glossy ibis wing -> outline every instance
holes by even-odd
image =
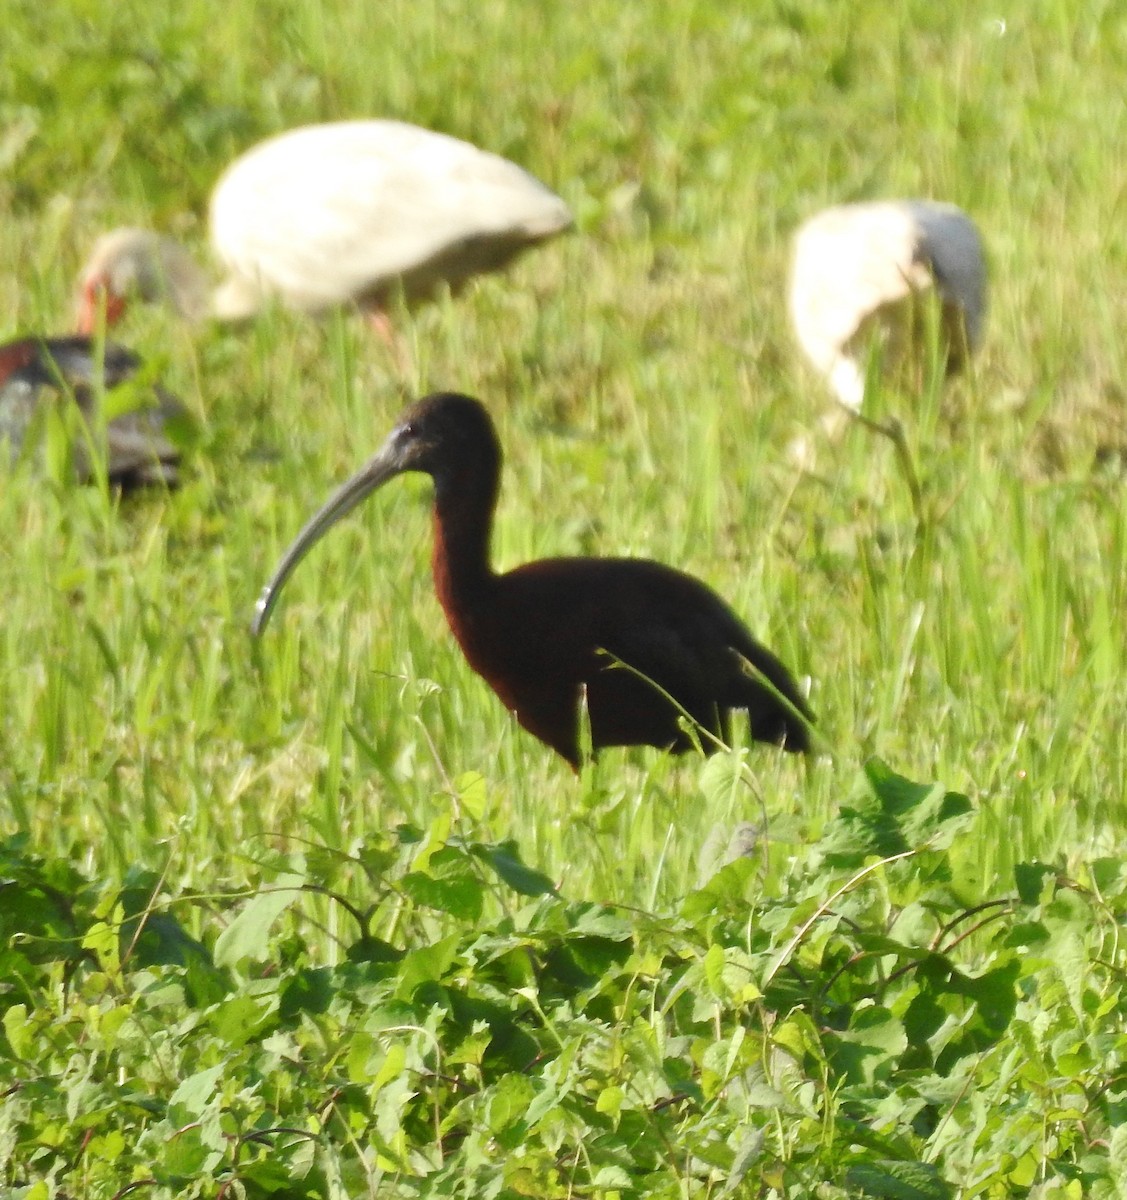
[[[707,734],[727,738],[730,709],[747,709],[754,738],[796,751],[807,749],[809,709],[780,660],[755,641],[739,619],[713,591],[695,578],[655,562],[637,559],[562,558],[534,562],[497,577],[480,602],[447,616],[469,662],[491,685],[522,725],[574,764],[579,762],[579,713],[584,690],[593,748],[641,743],[682,752],[694,743],[683,727],[686,716],[707,732],[698,739],[707,752],[716,747]]]
[[[188,416],[182,404],[162,387],[153,384],[152,391],[155,403],[115,417],[107,426],[107,473],[112,484],[126,489],[161,484],[172,487],[179,483],[180,449],[168,439],[165,431],[170,424],[185,421]]]
[[[46,387],[70,393],[87,419],[93,414],[96,377],[100,366],[102,386],[111,390],[133,378],[142,367],[142,360],[128,348],[111,342],[104,343],[100,354],[92,339],[82,336],[46,338],[25,338],[0,346],[0,431],[17,454],[33,421],[41,392]],[[167,422],[187,417],[184,409],[172,395],[157,385],[150,385],[142,397],[147,403],[112,418],[106,425],[107,474],[111,483],[123,489],[153,483],[176,484],[178,477],[179,451],[163,433]],[[75,467],[83,479],[91,474],[83,446],[75,445]]]
[[[83,335],[71,335],[43,338],[21,338],[21,344],[28,346],[32,352],[28,365],[30,375],[36,382],[54,386],[92,383],[98,360],[97,347],[94,339]],[[143,365],[139,355],[119,343],[105,342],[102,347],[101,364],[104,387],[111,388],[132,377]]]

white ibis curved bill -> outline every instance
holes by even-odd
[[[790,315],[800,347],[843,405],[856,412],[864,400],[866,369],[874,338],[882,340],[881,366],[893,369],[923,352],[927,325],[919,319],[918,301],[934,291],[941,304],[941,334],[949,372],[960,369],[981,338],[985,309],[986,276],[981,238],[971,217],[954,205],[927,200],[904,200],[855,203],[831,207],[808,219],[796,232],[789,295]]]
[[[90,338],[77,336],[43,338],[32,336],[0,344],[0,445],[6,442],[13,457],[18,457],[41,412],[45,389],[52,388],[64,397],[73,397],[85,421],[85,435],[76,437],[72,446],[73,464],[78,478],[88,482],[92,476],[86,436],[96,436],[95,404],[101,388],[109,392],[135,381],[139,395],[126,397],[135,407],[110,417],[105,426],[106,471],[111,484],[126,490],[155,483],[173,487],[178,481],[179,449],[165,436],[166,423],[188,420],[182,405],[159,385],[144,381],[140,357],[123,346],[107,341],[100,351]]]
[[[456,292],[471,276],[502,269],[523,250],[564,232],[573,222],[566,203],[515,163],[449,136],[392,120],[358,120],[302,127],[275,136],[251,148],[228,167],[214,189],[210,204],[210,243],[226,277],[210,295],[205,273],[175,241],[141,229],[118,229],[100,238],[80,277],[79,332],[92,333],[103,305],[108,325],[121,318],[130,300],[166,300],[186,318],[247,319],[274,298],[290,308],[313,313],[353,303],[383,321],[386,305],[400,294],[407,303],[424,301],[445,286]]]

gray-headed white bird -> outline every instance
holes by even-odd
[[[790,313],[797,339],[813,367],[825,377],[839,401],[848,408],[859,412],[864,399],[866,370],[875,339],[879,339],[882,368],[893,370],[919,355],[926,346],[926,322],[920,319],[919,301],[934,292],[941,305],[941,334],[949,372],[960,368],[981,339],[985,308],[986,276],[981,239],[974,222],[957,206],[928,200],[901,200],[854,203],[831,207],[806,220],[795,236],[789,296]]]
[[[300,127],[259,143],[233,162],[219,179],[210,201],[210,234],[214,255],[226,276],[213,292],[203,271],[176,241],[141,229],[118,229],[101,237],[81,274],[78,319],[79,332],[92,332],[103,306],[107,325],[119,321],[131,299],[167,301],[186,318],[247,319],[272,300],[313,314],[350,303],[366,311],[387,335],[386,305],[400,294],[408,304],[426,300],[444,286],[455,292],[474,275],[501,269],[523,250],[565,231],[573,222],[566,203],[515,163],[449,136],[393,120],[359,120]]]

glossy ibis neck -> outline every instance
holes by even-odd
[[[453,627],[457,630],[459,613],[472,606],[494,577],[490,559],[490,544],[493,516],[498,495],[501,460],[499,446],[484,446],[471,457],[448,464],[433,473],[435,485],[432,569],[436,593]]]

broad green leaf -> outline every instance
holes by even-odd
[[[635,929],[634,923],[617,910],[603,905],[586,903],[576,906],[570,906],[569,911],[572,917],[571,930],[577,936],[629,941],[633,937]]]
[[[279,1006],[279,993],[282,983],[276,979],[258,980],[227,996],[209,1011],[207,1019],[210,1028],[228,1050],[238,1048],[251,1039],[256,1038],[275,1021]]]
[[[886,1009],[870,1005],[853,1014],[848,1028],[827,1037],[831,1060],[849,1082],[871,1085],[879,1078],[887,1079],[895,1069],[899,1058],[907,1048],[908,1040],[903,1023]]]
[[[184,1185],[214,1169],[221,1159],[221,1154],[204,1143],[199,1128],[185,1128],[177,1131],[175,1136],[168,1139],[162,1148],[161,1157],[153,1166],[153,1173],[158,1180],[173,1186]]]
[[[400,963],[396,993],[400,998],[409,999],[420,984],[440,981],[454,962],[458,954],[459,942],[457,935],[453,935],[429,946],[424,946],[406,953]]]
[[[945,849],[957,833],[964,829],[973,818],[973,808],[966,796],[944,790],[942,784],[918,784],[892,771],[880,759],[872,758],[865,765],[862,780],[825,836],[828,862],[842,866],[857,865],[868,856],[891,857],[927,847],[933,851]]]
[[[454,784],[457,802],[469,817],[478,822],[483,821],[488,809],[489,798],[487,780],[480,772],[468,772],[455,779]]]
[[[726,992],[723,982],[723,971],[725,959],[724,948],[714,943],[708,949],[702,961],[703,976],[713,997],[723,997]]]
[[[297,901],[305,880],[304,875],[288,873],[280,875],[248,901],[216,940],[214,958],[218,966],[234,966],[245,960],[263,962],[270,952],[268,935],[276,919]]]
[[[119,969],[120,963],[118,954],[119,944],[118,926],[102,922],[95,922],[87,930],[82,939],[83,948],[91,951],[96,957],[103,970],[113,974]]]
[[[371,1081],[371,1088],[376,1091],[386,1086],[406,1073],[407,1055],[406,1049],[402,1042],[397,1041],[388,1046],[382,1062]]]
[[[524,1075],[506,1074],[488,1097],[487,1116],[489,1127],[494,1134],[500,1134],[515,1124],[524,1126],[528,1108],[537,1093],[531,1080]]]
[[[467,872],[459,877],[438,878],[418,872],[411,872],[401,878],[399,885],[404,893],[417,904],[446,912],[455,917],[468,922],[476,921],[480,917],[484,901],[483,886],[480,880]]]
[[[687,921],[699,921],[712,913],[728,911],[733,905],[745,904],[754,879],[760,868],[758,861],[752,856],[740,856],[722,866],[698,889],[689,893],[682,903],[681,912]]]
[[[523,895],[534,896],[556,893],[555,886],[547,876],[525,865],[520,859],[516,843],[510,841],[492,845],[474,844],[471,851],[488,864],[511,889]]]
[[[934,1165],[916,1162],[874,1161],[851,1165],[846,1172],[847,1185],[860,1191],[863,1195],[877,1197],[887,1200],[951,1200],[956,1190],[943,1179]]]
[[[12,1004],[3,1013],[3,1025],[6,1036],[14,1054],[19,1058],[30,1059],[34,1057],[35,1047],[35,1029],[33,1023],[29,1020],[27,1007],[23,1004]]]
[[[600,1090],[596,1103],[596,1111],[607,1114],[612,1117],[617,1117],[623,1106],[625,1099],[625,1093],[619,1085],[611,1085]]]
[[[628,1173],[620,1167],[610,1165],[599,1168],[592,1180],[592,1187],[599,1189],[620,1189],[632,1192],[634,1188],[633,1181]]]
[[[327,968],[310,968],[298,972],[281,987],[279,1014],[283,1020],[291,1020],[300,1013],[319,1014],[326,1012],[336,993],[332,972]]]
[[[216,1089],[216,1084],[223,1074],[224,1066],[220,1064],[197,1072],[182,1080],[169,1098],[170,1108],[180,1108],[190,1118],[198,1117],[208,1105]]]
[[[1018,894],[1023,903],[1033,905],[1046,902],[1051,899],[1058,874],[1057,870],[1047,864],[1033,863],[1020,863],[1015,865],[1014,872]]]

